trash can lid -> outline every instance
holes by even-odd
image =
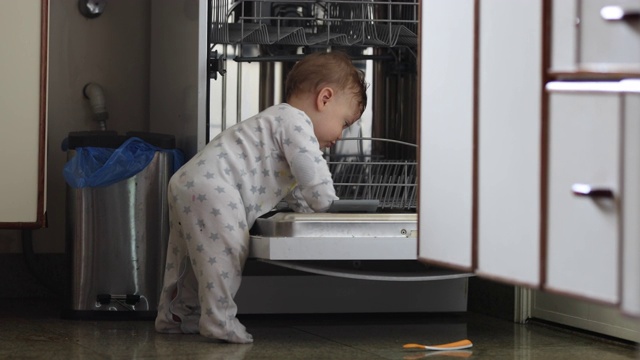
[[[63,144],[63,150],[72,150],[81,147],[96,147],[117,149],[127,140],[132,137],[137,137],[151,145],[164,149],[176,149],[176,143],[175,136],[166,134],[137,131],[132,131],[128,132],[124,135],[120,135],[115,131],[75,131],[69,133]]]
[[[150,144],[157,147],[164,149],[175,149],[176,143],[175,136],[166,134],[147,132],[131,131],[126,133],[127,138],[137,137]]]
[[[116,131],[75,131],[68,134],[66,147],[71,150],[80,147],[98,147],[118,149],[127,139],[127,137],[122,135],[118,135]]]

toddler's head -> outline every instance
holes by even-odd
[[[341,52],[316,52],[305,57],[294,65],[287,77],[285,87],[286,98],[287,102],[294,96],[309,93],[314,94],[324,87],[332,87],[339,91],[343,91],[353,96],[361,115],[367,105],[366,84],[364,77],[364,73],[353,65],[349,56]]]

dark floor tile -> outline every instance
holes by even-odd
[[[507,320],[475,313],[437,314],[327,314],[305,315],[245,315],[240,317],[256,341],[250,345],[227,344],[205,338],[199,335],[173,335],[156,333],[152,321],[104,321],[68,320],[60,318],[58,309],[36,300],[17,302],[0,301],[0,358],[95,359],[285,359],[408,359],[464,357],[478,359],[639,359],[634,344],[541,323],[516,324]],[[470,339],[474,345],[470,349],[454,352],[439,352],[403,349],[402,345],[408,343],[436,344],[465,339]]]

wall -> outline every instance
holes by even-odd
[[[83,96],[83,86],[89,82],[95,82],[104,87],[107,107],[110,117],[107,123],[108,128],[119,132],[148,130],[149,124],[150,0],[107,0],[104,14],[94,19],[87,19],[80,14],[77,0],[50,0],[49,37],[48,151],[47,160],[47,228],[33,231],[35,253],[65,253],[65,183],[61,173],[66,160],[66,154],[61,149],[61,143],[69,131],[98,130],[98,124],[92,117],[88,102]],[[0,254],[21,252],[20,231],[3,229],[0,233]]]

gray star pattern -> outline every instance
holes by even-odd
[[[222,296],[218,298],[218,303],[222,304],[223,305],[228,305],[229,301],[227,297]]]
[[[197,160],[184,170],[180,170],[180,184],[170,202],[171,214],[180,216],[170,222],[172,234],[177,231],[183,243],[192,242],[185,246],[190,252],[179,251],[186,244],[171,245],[171,259],[167,259],[165,270],[169,276],[177,276],[176,264],[180,264],[180,256],[190,259],[199,283],[207,289],[206,294],[200,294],[201,304],[210,304],[206,311],[208,324],[227,323],[215,315],[234,302],[224,293],[233,294],[228,286],[236,286],[242,274],[241,260],[248,255],[248,247],[241,245],[255,217],[271,209],[296,183],[290,163],[298,153],[310,154],[308,164],[318,168],[313,184],[307,184],[308,190],[298,186],[305,199],[298,206],[302,209],[309,209],[307,202],[313,205],[333,194],[331,177],[314,135],[310,119],[302,112],[284,104],[265,111],[265,115],[244,121],[233,127],[235,131],[226,136],[222,134],[211,142],[213,147],[198,154]],[[182,233],[180,221],[196,222],[198,230]],[[245,210],[246,218],[236,219],[237,209]],[[207,273],[218,271],[219,276],[208,278]],[[240,336],[230,331],[229,336]],[[195,297],[186,303],[193,304]],[[229,317],[234,321],[234,314]]]

